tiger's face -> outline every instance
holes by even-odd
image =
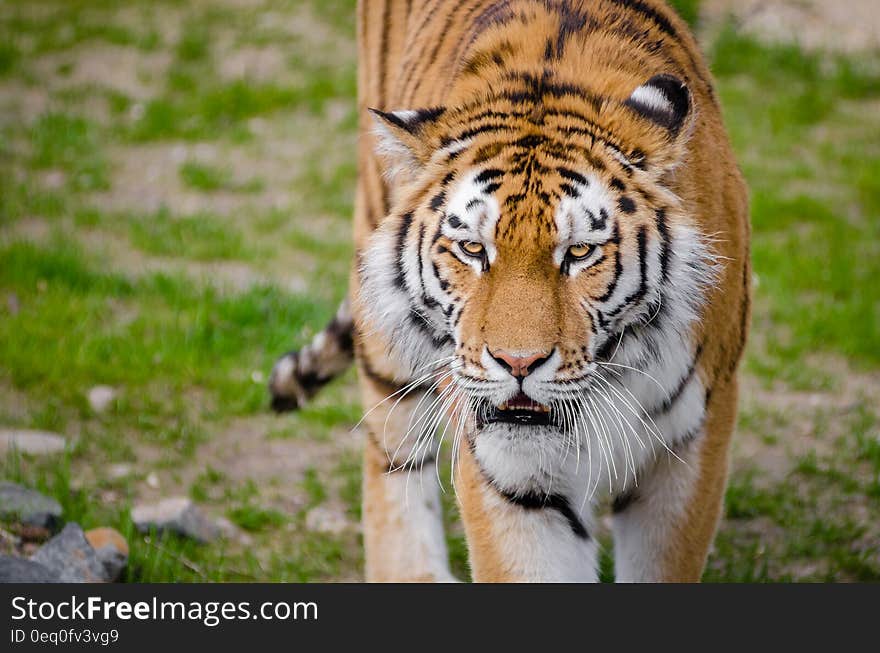
[[[702,250],[680,214],[679,202],[666,183],[678,155],[678,136],[688,110],[687,90],[664,77],[639,89],[604,121],[580,122],[552,106],[492,129],[491,116],[511,115],[508,107],[481,108],[474,116],[461,111],[404,112],[379,115],[385,127],[405,131],[401,142],[419,171],[399,192],[391,215],[378,229],[367,252],[360,257],[364,308],[397,357],[409,363],[414,376],[437,360],[449,365],[482,430],[502,429],[506,433],[560,427],[566,422],[566,403],[591,388],[602,393],[601,369],[613,374],[614,365],[633,365],[642,356],[659,355],[664,341],[692,321],[700,283]],[[608,128],[624,118],[640,126],[627,142]],[[424,142],[432,145],[419,157],[411,153]],[[638,347],[626,341],[627,332],[637,335]]]
[[[606,360],[623,327],[656,311],[668,237],[663,211],[640,195],[634,199],[620,162],[615,167],[608,154],[592,149],[593,158],[553,158],[553,142],[532,133],[516,138],[490,161],[461,168],[450,183],[446,202],[435,202],[434,216],[424,215],[434,241],[427,252],[439,292],[436,299],[448,311],[447,328],[453,337],[459,381],[477,406],[478,424],[485,428],[498,423],[524,427],[550,425],[561,416],[552,409],[592,384],[598,362]],[[643,195],[662,196],[655,187]],[[530,177],[535,168],[542,170],[539,178]]]

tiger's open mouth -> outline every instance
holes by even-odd
[[[549,407],[535,401],[522,392],[518,394],[500,406],[488,406],[486,410],[479,412],[478,427],[496,423],[508,423],[527,426],[547,425],[551,424],[551,415]]]

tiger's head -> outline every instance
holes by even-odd
[[[367,328],[381,331],[393,356],[407,365],[414,379],[438,361],[451,366],[455,383],[475,413],[478,428],[514,430],[557,427],[565,421],[565,401],[598,383],[598,371],[613,365],[640,367],[680,348],[699,312],[705,282],[711,275],[708,252],[673,191],[675,170],[686,161],[688,132],[695,116],[687,86],[669,75],[656,75],[616,100],[593,98],[564,83],[524,73],[508,76],[505,86],[462,106],[390,112],[375,111],[379,152],[387,164],[387,178],[394,195],[392,209],[359,256],[360,304]]]

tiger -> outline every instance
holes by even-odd
[[[363,530],[367,582],[454,582],[444,535],[437,456],[443,441],[451,451],[450,474],[465,534],[471,575],[475,582],[598,582],[602,529],[610,530],[616,582],[699,582],[722,511],[738,397],[737,373],[750,323],[749,195],[727,136],[711,75],[690,28],[661,0],[360,0],[357,11],[359,140],[354,219],[355,254],[347,297],[328,327],[303,348],[280,357],[269,380],[275,409],[296,409],[355,361],[364,409]]]

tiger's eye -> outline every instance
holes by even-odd
[[[573,259],[578,260],[586,258],[593,250],[593,246],[586,244],[579,244],[573,246],[568,249],[568,256]]]
[[[466,241],[461,243],[461,247],[468,255],[475,256],[481,256],[485,253],[485,248],[483,244],[473,241]]]

